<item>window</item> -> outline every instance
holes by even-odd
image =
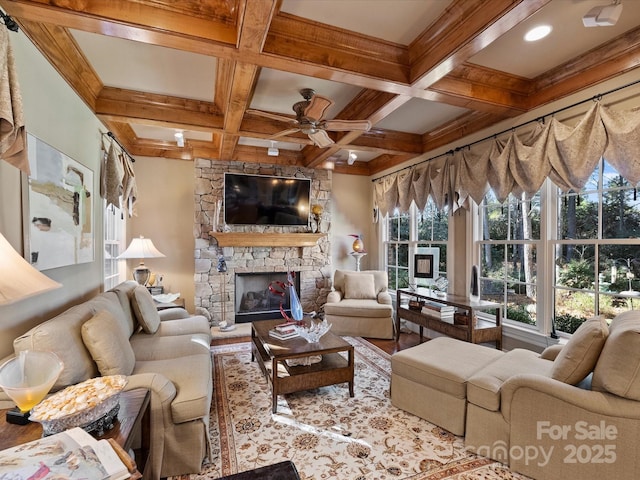
[[[104,210],[104,287],[105,291],[110,289],[122,282],[125,278],[125,264],[123,260],[118,260],[117,257],[124,251],[125,245],[125,226],[124,211],[111,205]]]
[[[384,222],[385,229],[384,240],[385,259],[389,280],[389,289],[408,288],[414,266],[412,262],[414,254],[426,254],[431,255],[435,250],[438,254],[433,257],[436,263],[433,267],[434,274],[432,282],[439,276],[446,277],[448,233],[448,213],[444,211],[438,211],[433,202],[429,200],[424,210],[420,211],[412,204],[410,211],[402,214],[397,211],[385,217]]]
[[[498,203],[493,192],[489,192],[480,206],[476,252],[481,264],[481,294],[483,299],[499,301],[505,305],[505,323],[539,331],[545,334],[552,332],[571,334],[588,318],[594,315],[602,315],[610,319],[624,310],[640,307],[640,205],[635,186],[629,184],[602,159],[584,188],[579,191],[562,192],[548,180],[538,193],[531,198],[512,195],[502,204]]]
[[[499,302],[506,306],[506,318],[524,325],[537,325],[537,299],[536,282],[538,274],[537,261],[540,248],[541,198],[539,193],[531,197],[510,195],[503,205],[499,203],[491,190],[486,196],[480,208],[480,216],[482,223],[482,240],[478,242],[480,263],[481,294],[483,299]]]

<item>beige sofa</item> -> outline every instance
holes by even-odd
[[[394,338],[394,329],[392,300],[387,288],[388,280],[386,271],[363,271],[359,272],[340,270],[336,270],[334,274],[333,290],[328,294],[326,303],[324,306],[325,318],[332,326],[332,332],[339,335],[358,336],[373,338],[389,339]]]
[[[640,442],[640,311],[629,311],[617,316],[610,324],[598,317],[586,321],[564,346],[551,346],[541,354],[521,349],[504,352],[447,338],[438,338],[392,355],[391,397],[394,405],[414,413],[444,428],[458,429],[454,433],[465,436],[465,445],[471,451],[503,462],[515,471],[537,479],[569,479],[640,478],[640,463],[636,449]]]
[[[213,384],[210,351],[210,328],[207,319],[201,316],[190,316],[185,310],[178,308],[158,312],[152,298],[146,288],[131,280],[74,307],[32,329],[13,341],[15,353],[28,349],[53,351],[64,361],[64,369],[52,391],[101,375],[125,374],[128,380],[125,390],[143,387],[151,391],[151,446],[150,459],[145,468],[145,478],[154,479],[175,475],[199,472],[204,459],[210,456],[209,433],[209,410],[211,405]]]

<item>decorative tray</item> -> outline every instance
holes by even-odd
[[[41,423],[43,428],[43,436],[51,435],[75,427],[79,427],[90,433],[95,432],[99,436],[112,427],[120,407],[119,402],[120,393],[126,384],[126,377],[122,375],[97,377],[75,385],[70,386],[46,399],[31,410],[30,420]]]

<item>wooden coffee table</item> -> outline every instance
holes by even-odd
[[[258,321],[252,323],[252,361],[257,360],[261,369],[271,385],[272,393],[272,410],[275,414],[277,410],[277,395],[286,394],[341,383],[348,383],[350,397],[354,397],[354,347],[330,331],[321,337],[320,341],[316,343],[309,343],[304,339],[300,337],[281,341],[269,336],[269,330],[282,323],[283,319]],[[290,366],[287,360],[304,358],[316,355],[322,355],[321,362],[306,366]],[[339,352],[347,352],[346,358]]]

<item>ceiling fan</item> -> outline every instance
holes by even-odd
[[[257,110],[250,109],[246,112],[279,121],[296,124],[294,128],[287,129],[269,137],[270,140],[291,134],[299,131],[307,135],[316,146],[323,148],[334,143],[326,131],[368,131],[371,127],[371,123],[367,120],[327,120],[323,119],[325,112],[335,103],[330,99],[316,94],[313,89],[306,88],[299,91],[304,100],[294,104],[293,109],[296,114],[296,119],[276,114]]]

